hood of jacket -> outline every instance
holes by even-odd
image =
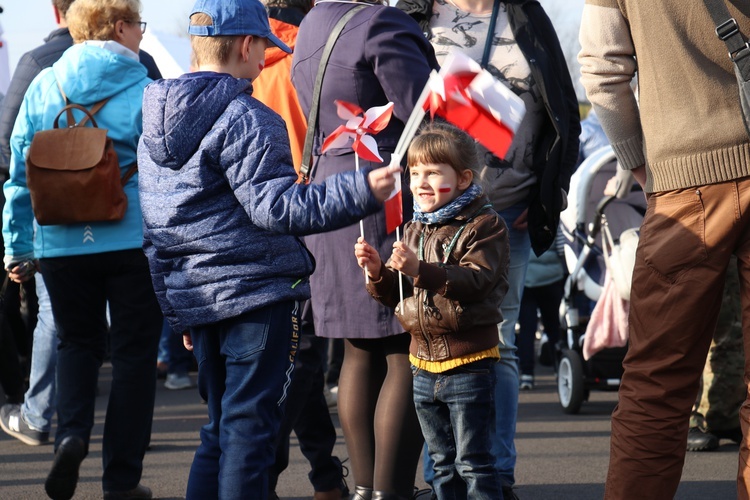
[[[299,28],[296,26],[276,19],[270,18],[269,20],[272,32],[283,42],[294,51],[297,34]],[[290,55],[275,46],[270,46],[265,52],[265,65],[269,66]]]
[[[101,47],[82,44],[76,44],[69,48],[57,62],[52,65],[53,71],[58,81],[61,85],[70,102],[86,106],[111,97],[133,86],[139,82],[147,78],[147,70],[139,61],[113,52]],[[110,78],[114,73],[119,78]]]
[[[243,93],[251,94],[252,86],[249,80],[235,78],[227,74],[204,72],[183,75],[176,79],[157,80],[145,88],[143,103],[143,128],[142,143],[148,154],[156,164],[175,170],[180,169],[197,150],[203,138],[223,113],[234,98]]]

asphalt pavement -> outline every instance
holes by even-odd
[[[554,375],[549,368],[540,368],[534,390],[521,392],[516,444],[518,452],[516,493],[521,500],[582,500],[602,498],[608,462],[610,415],[617,401],[617,392],[593,391],[578,415],[564,415],[558,403]],[[145,457],[142,482],[153,490],[156,499],[184,499],[188,472],[198,440],[198,429],[207,421],[206,410],[195,389],[172,391],[165,389],[159,380],[151,446]],[[46,498],[43,483],[52,461],[52,445],[28,446],[0,432],[0,500],[33,500]],[[739,447],[730,441],[723,441],[716,452],[688,453],[681,483],[676,498],[685,500],[711,498],[717,500],[736,498],[735,479]],[[105,364],[100,379],[96,418],[89,455],[83,462],[75,499],[101,499],[101,439],[108,388],[109,367]],[[298,500],[312,498],[312,489],[307,479],[308,467],[293,435],[289,469],[280,478],[277,492],[282,499]],[[347,455],[335,409],[332,415],[339,433],[335,453],[343,460]],[[417,486],[424,487],[420,470],[417,476]],[[634,492],[633,498],[637,498],[644,492]]]

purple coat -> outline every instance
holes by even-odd
[[[427,81],[431,70],[439,68],[433,50],[416,23],[407,15],[395,8],[373,5],[355,14],[342,32],[331,54],[322,87],[319,116],[314,149],[313,182],[320,182],[332,174],[355,169],[355,157],[350,147],[329,151],[320,157],[320,146],[325,138],[344,121],[337,116],[334,99],[355,103],[364,109],[394,102],[394,114],[388,126],[375,137],[382,157],[388,162],[415,103]],[[379,338],[404,332],[390,309],[377,303],[366,292],[363,273],[357,265],[353,252],[355,242],[360,232],[358,224],[335,231],[306,237],[305,241],[316,259],[317,267],[311,279],[312,301],[317,335],[332,338]],[[323,47],[335,24],[356,3],[321,1],[308,13],[300,26],[293,59],[292,80],[305,113],[309,114],[314,83]],[[395,234],[386,235],[383,211],[363,219],[366,240],[379,250],[384,261],[390,256]],[[411,199],[408,195],[408,183],[404,183],[405,214],[411,213]],[[376,166],[362,160],[360,168]]]

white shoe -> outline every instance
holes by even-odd
[[[175,373],[167,374],[167,378],[164,384],[165,388],[172,390],[178,390],[190,388],[194,387],[193,381],[188,374],[181,375]]]
[[[335,408],[337,405],[337,400],[338,386],[333,386],[335,387],[330,388],[326,386],[324,389],[324,394],[327,405],[330,408]]]
[[[534,377],[533,375],[529,375],[523,374],[525,375],[521,375],[519,389],[523,391],[524,390],[532,390],[534,386]]]

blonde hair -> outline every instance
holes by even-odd
[[[71,34],[75,43],[79,43],[88,40],[115,40],[115,25],[116,21],[136,22],[140,21],[140,15],[141,5],[140,0],[75,0],[68,10],[65,17]]]
[[[407,165],[411,167],[418,164],[447,164],[459,173],[469,169],[478,171],[479,163],[476,145],[474,139],[461,129],[443,122],[433,122],[423,127],[410,145],[407,154]]]
[[[197,67],[207,64],[226,64],[229,60],[233,46],[238,39],[243,37],[235,35],[203,36],[191,35],[190,38],[193,55]],[[210,26],[214,25],[212,17],[204,13],[195,13],[190,18],[190,26]]]

